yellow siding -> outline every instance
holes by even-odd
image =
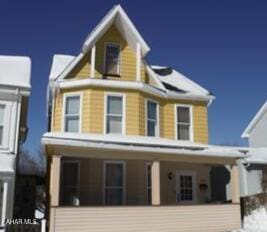
[[[104,70],[105,45],[108,42],[121,44],[120,73],[121,77],[108,77],[108,79],[120,80],[131,81],[136,81],[136,57],[135,53],[123,38],[118,30],[114,24],[96,43],[96,52],[95,75],[96,78],[103,78]],[[81,79],[90,77],[90,58],[91,50],[86,55],[77,65],[67,77]],[[144,83],[146,73],[144,64],[142,62],[141,67],[141,79]]]
[[[141,93],[137,91],[127,91],[119,89],[115,90],[114,89],[92,88],[93,89],[81,90],[74,90],[83,93],[82,126],[82,132],[87,133],[104,133],[104,92],[115,92],[124,93],[126,96],[126,135],[145,135],[146,128],[145,101],[147,98],[155,100],[159,102],[159,112],[160,134],[161,138],[175,139],[175,104],[184,104],[193,105],[193,118],[194,142],[204,143],[208,143],[208,130],[207,107],[205,103],[189,101],[175,101],[171,100],[169,101],[156,98],[146,94]],[[53,131],[61,131],[62,104],[63,100],[62,93],[60,93],[55,102],[55,110],[53,127]],[[67,92],[73,92],[72,90]]]
[[[54,222],[50,228],[50,232],[70,232],[74,231],[85,232],[133,232],[131,231],[140,232],[217,232],[232,231],[240,229],[241,225],[240,212],[240,206],[236,204],[214,205],[209,205],[186,206],[180,206],[136,207],[63,207],[53,208],[52,211],[55,210],[55,213],[51,214],[50,221]]]

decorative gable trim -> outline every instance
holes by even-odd
[[[144,57],[150,50],[149,46],[147,44],[142,37],[126,13],[120,5],[115,5],[92,31],[88,36],[83,45],[82,52],[85,53],[89,51],[94,45],[99,38],[106,32],[113,23],[118,27],[118,29],[122,35],[126,37],[127,42],[132,46],[133,51],[136,51],[136,47],[137,43],[140,43],[142,56]]]
[[[241,136],[243,138],[247,138],[249,137],[251,132],[255,127],[259,121],[267,111],[267,101],[266,101],[263,106],[262,106],[258,112],[251,121],[247,127],[244,131]]]

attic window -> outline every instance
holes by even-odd
[[[120,74],[120,46],[119,44],[111,43],[107,43],[105,49],[105,60],[104,75],[107,76],[119,76]]]

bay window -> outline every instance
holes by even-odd
[[[80,130],[80,95],[75,95],[71,96],[71,95],[65,97],[65,101],[64,120],[64,131],[67,132],[79,132]]]
[[[158,104],[156,102],[149,100],[147,100],[147,112],[146,119],[147,121],[146,126],[147,136],[158,136],[159,134],[158,116]]]

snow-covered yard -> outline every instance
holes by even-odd
[[[257,209],[254,211],[249,215],[244,218],[243,227],[244,228],[240,230],[235,232],[267,232],[267,212],[266,208],[262,207],[258,209]]]

